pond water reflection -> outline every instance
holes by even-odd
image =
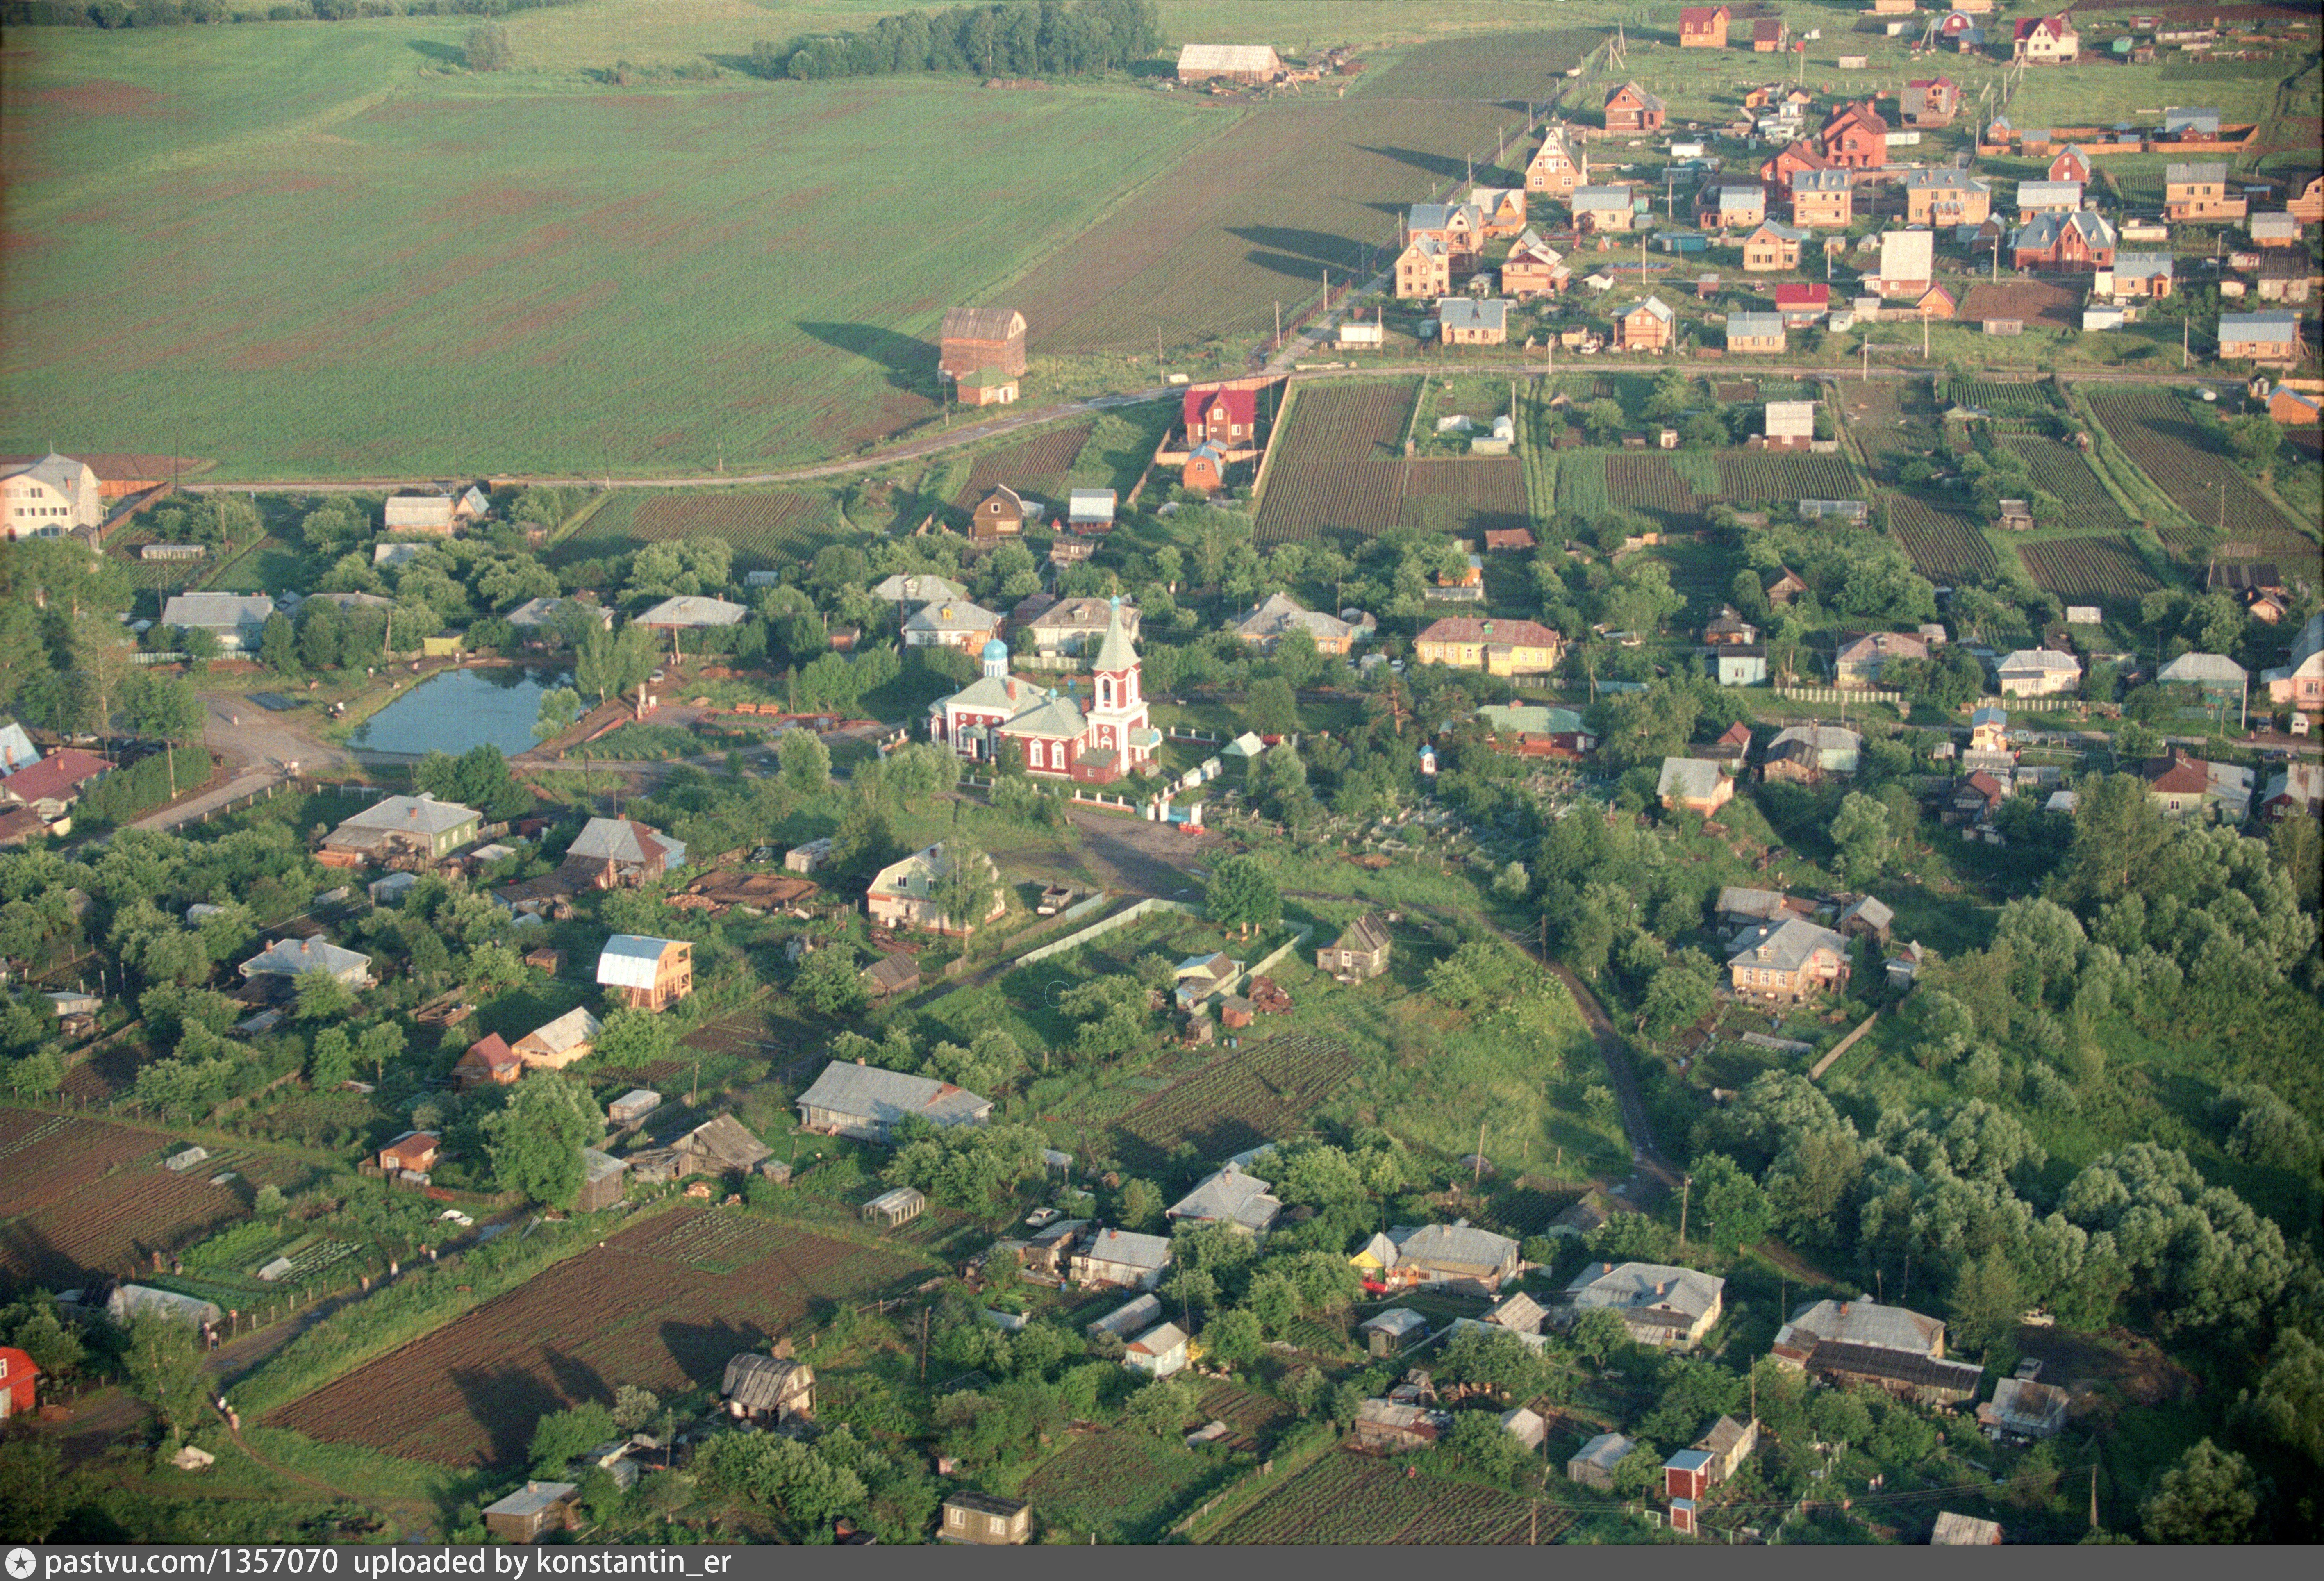
[[[537,744],[533,734],[544,694],[570,682],[570,675],[558,668],[497,665],[448,670],[427,680],[357,726],[349,744],[361,750],[420,755],[436,749],[456,755],[479,744],[490,744],[512,756]]]

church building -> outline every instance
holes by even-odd
[[[1142,692],[1141,663],[1125,628],[1118,596],[1092,665],[1090,705],[1085,708],[1073,697],[1010,673],[1009,647],[995,638],[982,649],[983,676],[968,687],[929,706],[930,738],[973,762],[994,762],[1005,743],[1014,743],[1028,773],[1090,783],[1108,783],[1150,768],[1159,742]]]

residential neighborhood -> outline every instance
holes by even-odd
[[[2313,14],[1796,7],[1323,8],[1303,23],[1150,0],[788,14],[625,0],[352,7],[120,3],[11,12],[10,453],[0,465],[0,1540],[62,1549],[574,1546],[2299,1545],[2313,1541],[2324,1021],[2324,180]]]

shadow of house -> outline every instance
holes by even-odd
[[[774,1338],[755,1322],[740,1324],[723,1318],[711,1323],[687,1323],[672,1319],[662,1322],[658,1333],[665,1348],[695,1386],[715,1391],[722,1384],[727,1362],[739,1354],[767,1350]]]
[[[1228,227],[1228,233],[1254,245],[1249,261],[1312,280],[1323,266],[1343,271],[1355,268],[1360,261],[1361,245],[1344,236],[1302,228],[1261,225]]]
[[[876,364],[886,370],[890,387],[940,398],[936,372],[939,347],[933,343],[873,325],[795,320],[795,328],[825,345]]]
[[[1360,152],[1404,164],[1438,178],[1467,180],[1471,172],[1471,167],[1466,160],[1425,151],[1395,146],[1356,144]],[[1480,183],[1489,171],[1480,169],[1475,172]]]

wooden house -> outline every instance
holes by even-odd
[[[1950,1512],[1939,1512],[1929,1542],[1933,1546],[2000,1546],[2004,1540],[2003,1530],[1997,1521]]]
[[[406,1131],[383,1146],[378,1155],[378,1166],[383,1173],[392,1177],[407,1171],[422,1176],[427,1175],[440,1155],[441,1139],[437,1134],[418,1131]]]
[[[1113,1286],[1151,1291],[1158,1283],[1171,1262],[1171,1243],[1164,1237],[1100,1228],[1087,1244],[1071,1256],[1068,1265],[1072,1278],[1084,1286]]]
[[[740,1353],[728,1360],[722,1378],[721,1395],[729,1414],[736,1420],[774,1426],[813,1418],[816,1375],[811,1365],[793,1358],[788,1340],[778,1341],[770,1354]]]
[[[1708,817],[1733,798],[1735,782],[1720,763],[1706,759],[1667,757],[1662,764],[1656,789],[1657,800],[1665,809],[1692,811]]]
[[[0,1424],[14,1418],[30,1418],[37,1412],[37,1382],[41,1370],[24,1350],[12,1346],[0,1346]]]
[[[996,487],[976,505],[972,514],[970,536],[975,541],[996,541],[1019,538],[1024,531],[1025,511],[1022,497],[1006,485]]]
[[[623,1003],[631,1008],[658,1011],[689,995],[692,989],[691,942],[641,936],[613,935],[602,950],[595,977],[600,985],[618,992]]]
[[[1983,1370],[1974,1363],[1953,1362],[1945,1357],[1945,1324],[1902,1308],[1886,1306],[1867,1294],[1853,1301],[1824,1299],[1799,1307],[1777,1334],[1770,1355],[1778,1365],[1838,1383],[1863,1383],[1927,1404],[1951,1404],[1972,1399],[1978,1391]]]
[[[1445,297],[1437,300],[1437,317],[1440,342],[1447,346],[1499,346],[1506,343],[1508,301],[1499,299],[1478,300],[1464,297]]]
[[[1617,1433],[1609,1432],[1597,1435],[1583,1445],[1579,1452],[1567,1461],[1565,1469],[1568,1479],[1579,1484],[1610,1493],[1614,1488],[1614,1468],[1637,1447],[1635,1440]]]
[[[945,915],[941,892],[952,871],[952,860],[941,841],[880,870],[867,889],[866,911],[875,925],[889,928],[911,928],[968,938],[982,925],[1006,913],[1006,898],[990,858],[980,855],[991,886],[981,914],[967,919],[956,926]]]
[[[339,948],[320,938],[272,939],[260,954],[242,963],[237,970],[248,985],[281,999],[294,995],[299,981],[309,973],[326,973],[351,989],[371,986],[370,956]]]
[[[1626,311],[1616,316],[1614,344],[1618,349],[1658,351],[1668,348],[1675,340],[1675,318],[1672,310],[1655,296],[1649,296]]]
[[[1605,127],[1609,133],[1644,133],[1662,130],[1666,117],[1666,107],[1660,98],[1647,92],[1634,82],[1625,82],[1609,93],[1604,104]]]
[[[1759,226],[1766,220],[1766,195],[1764,187],[1755,183],[1747,185],[1724,185],[1706,188],[1698,201],[1697,224],[1707,229],[1724,231],[1745,230]]]
[[[949,1495],[942,1505],[937,1538],[940,1542],[991,1546],[1021,1545],[1029,1542],[1031,1529],[1030,1505],[1024,1502],[963,1489]]]
[[[1680,44],[1682,48],[1720,50],[1727,48],[1731,13],[1727,5],[1682,7],[1680,21]]]
[[[1628,232],[1636,223],[1636,201],[1629,188],[1623,186],[1576,187],[1569,200],[1575,230],[1585,235]]]
[[[1317,949],[1316,969],[1329,973],[1342,982],[1368,980],[1379,975],[1387,966],[1393,941],[1376,914],[1367,913],[1351,923],[1332,945]]]
[[[583,1149],[583,1180],[574,1206],[578,1212],[600,1212],[621,1204],[625,1198],[625,1177],[630,1168],[629,1160],[617,1158],[594,1147]]]
[[[391,796],[344,821],[326,836],[317,859],[327,866],[354,867],[372,864],[404,869],[430,867],[459,846],[476,838],[483,817],[475,809],[424,793],[415,796]]]
[[[797,1101],[804,1129],[881,1143],[891,1142],[894,1127],[907,1119],[918,1119],[940,1129],[986,1123],[991,1114],[992,1101],[964,1088],[932,1078],[834,1059]]]
[[[482,1512],[484,1525],[491,1537],[505,1543],[535,1544],[545,1531],[576,1531],[581,1526],[578,1484],[529,1480],[523,1488],[487,1506]]]
[[[2229,166],[2226,161],[2171,162],[2165,166],[2164,217],[2172,222],[2233,220],[2245,218],[2249,206],[2238,189],[2229,184]]]
[[[1526,229],[1528,218],[1526,189],[1474,187],[1469,194],[1469,206],[1474,208],[1481,217],[1481,235],[1487,241],[1513,239]]]
[[[939,374],[957,382],[989,367],[1007,375],[1022,375],[1026,370],[1027,320],[1019,310],[1003,308],[954,308],[946,311],[941,326]]]
[[[523,1061],[498,1033],[493,1033],[471,1045],[456,1061],[452,1071],[456,1085],[462,1091],[481,1085],[513,1085],[521,1077],[524,1068]]]
[[[1433,237],[1443,245],[1457,273],[1464,273],[1471,267],[1484,240],[1484,217],[1474,204],[1426,203],[1413,205],[1406,214],[1405,227],[1406,238]]]
[[[1497,675],[1545,674],[1555,669],[1563,647],[1563,638],[1555,631],[1534,622],[1446,616],[1433,623],[1415,637],[1415,658],[1420,663],[1480,670]]]
[[[1561,197],[1568,196],[1575,187],[1587,183],[1587,155],[1562,125],[1553,125],[1546,130],[1542,146],[1536,151],[1526,168],[1526,190],[1549,193]]]
[[[1452,1428],[1452,1414],[1423,1405],[1378,1398],[1362,1401],[1351,1429],[1354,1447],[1383,1455],[1401,1455],[1433,1447]]]
[[[1250,86],[1266,85],[1283,76],[1286,69],[1275,49],[1268,45],[1189,44],[1184,45],[1176,67],[1176,79],[1182,85],[1196,86],[1222,81]]]
[[[2304,223],[2324,222],[2324,174],[2315,173],[2311,171],[2291,178],[2287,184],[2286,210]]]
[[[1795,1004],[1846,985],[1849,974],[1848,942],[1841,935],[1803,919],[1794,918],[1779,923],[1766,924],[1745,933],[1729,960],[1731,987],[1740,1000]]]
[[[585,1007],[577,1007],[532,1031],[512,1046],[512,1051],[526,1068],[562,1069],[591,1054],[603,1024]]]
[[[1462,1293],[1498,1296],[1504,1282],[1516,1276],[1520,1259],[1518,1243],[1509,1237],[1471,1226],[1464,1217],[1452,1224],[1392,1229],[1388,1233],[1397,1252],[1392,1275],[1400,1282],[1448,1290]]]
[[[897,952],[884,956],[859,974],[867,989],[874,999],[885,999],[912,993],[919,988],[921,977],[916,957],[907,952]]]

